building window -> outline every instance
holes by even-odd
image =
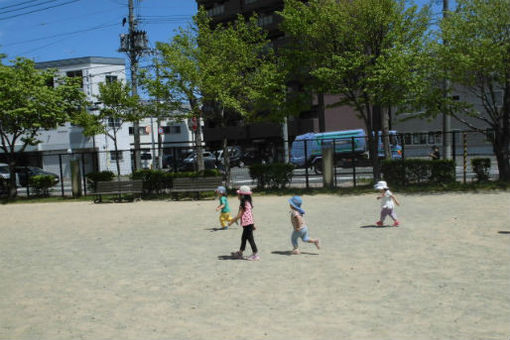
[[[78,77],[81,79],[81,86],[83,89],[83,74],[82,70],[76,70],[74,71],[68,71],[66,72],[66,76],[71,78]]]
[[[413,136],[412,144],[427,144],[427,134],[425,133],[414,133]]]
[[[270,25],[273,23],[273,15],[271,14],[261,14],[258,18],[258,22],[259,26],[263,26],[262,27]]]
[[[122,161],[123,159],[123,152],[121,151],[116,151],[118,152],[112,151],[110,151],[110,160],[113,161],[118,161],[116,160]]]
[[[108,127],[111,128],[120,128],[121,126],[121,122],[119,118],[108,118]]]
[[[112,83],[117,81],[118,77],[113,75],[106,75],[105,77],[105,81],[107,84]]]
[[[213,17],[214,16],[218,16],[222,14],[224,14],[225,10],[224,4],[215,4],[213,7],[207,10],[209,16]]]
[[[139,135],[148,135],[150,132],[150,128],[148,129],[144,126],[139,126]],[[134,129],[131,125],[128,129],[129,136],[134,134]]]
[[[171,126],[167,126],[168,128],[168,133],[171,134],[180,134],[181,132],[181,126],[179,125],[173,125]]]

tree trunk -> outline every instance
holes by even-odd
[[[391,107],[388,107],[388,111],[387,111],[383,109],[382,112],[382,118],[381,116],[382,124],[382,139],[385,159],[391,159],[392,157],[390,140],[389,129],[389,112],[391,109]]]
[[[230,164],[230,160],[228,148],[228,141],[226,135],[223,139],[223,162],[225,171],[225,175],[226,185],[228,187],[230,183],[230,177],[231,173]]]
[[[198,171],[203,171],[205,167],[204,168],[203,152],[201,136],[201,131],[200,116],[198,116],[197,119],[197,126],[195,134],[195,141],[197,149],[197,163]]]
[[[121,177],[120,170],[120,164],[118,154],[117,138],[116,129],[114,125],[114,140],[113,138],[114,143],[115,157],[116,161],[116,165],[117,171],[118,181],[120,181],[120,175]],[[137,168],[138,171],[141,168]]]
[[[15,157],[14,153],[10,153],[10,158],[8,162],[9,166],[9,171],[10,175],[8,193],[8,197],[9,199],[13,199],[17,197],[17,193],[16,176],[15,168],[16,164]]]
[[[373,168],[373,175],[374,181],[378,181],[380,178],[380,164],[378,154],[378,140],[379,139],[374,136],[374,131],[369,131],[368,136],[368,146],[369,152],[370,162]]]
[[[509,155],[510,141],[510,135],[508,132],[506,133],[501,129],[495,129],[495,138],[493,148],[497,160],[499,175],[499,180],[504,181],[510,182],[510,159]]]

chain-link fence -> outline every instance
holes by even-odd
[[[263,143],[237,142],[228,146],[229,161],[230,165],[227,177],[224,161],[223,150],[209,148],[207,144],[201,147],[205,169],[218,169],[229,180],[228,187],[237,187],[244,184],[254,186],[258,184],[250,175],[249,167],[253,164],[269,164],[288,160],[295,165],[289,186],[297,188],[315,188],[324,186],[323,163],[323,153],[326,148],[332,149],[332,185],[337,188],[350,187],[371,183],[375,177],[369,158],[369,144],[366,136],[328,137],[315,138],[312,133],[306,137],[300,136],[291,141]],[[91,186],[87,179],[87,174],[103,171],[110,171],[124,179],[128,179],[136,169],[135,160],[139,154],[141,169],[160,169],[166,172],[194,171],[198,169],[198,149],[192,145],[187,146],[184,142],[176,146],[148,147],[138,150],[96,151],[73,153],[17,154],[16,180],[19,196],[33,196],[35,192],[31,186],[30,177],[42,174],[52,175],[55,179],[55,184],[50,190],[50,195],[71,196],[73,191],[71,163],[78,164],[80,189],[82,194],[91,194]],[[378,156],[399,160],[414,159],[430,159],[437,156],[454,160],[457,181],[467,183],[475,180],[476,176],[472,168],[471,160],[475,158],[490,158],[489,178],[493,180],[498,178],[498,169],[489,134],[455,131],[446,135],[447,148],[443,147],[443,135],[439,132],[392,134],[388,137],[390,148],[385,151],[383,147],[382,138],[378,138]],[[5,157],[0,157],[0,163],[6,162]],[[5,178],[2,186],[5,194]]]

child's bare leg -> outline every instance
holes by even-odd
[[[310,239],[306,241],[306,242],[310,243],[314,243],[318,250],[319,248],[320,250],[320,240],[318,239]]]

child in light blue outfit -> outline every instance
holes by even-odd
[[[298,239],[301,238],[305,242],[310,243],[314,243],[318,250],[320,247],[320,239],[311,239],[309,236],[308,229],[305,223],[303,216],[306,212],[301,208],[302,202],[301,197],[297,196],[293,196],[289,201],[290,206],[291,210],[290,213],[291,219],[291,223],[294,229],[291,235],[291,242],[293,246],[292,254],[300,254],[300,250],[298,248]]]

